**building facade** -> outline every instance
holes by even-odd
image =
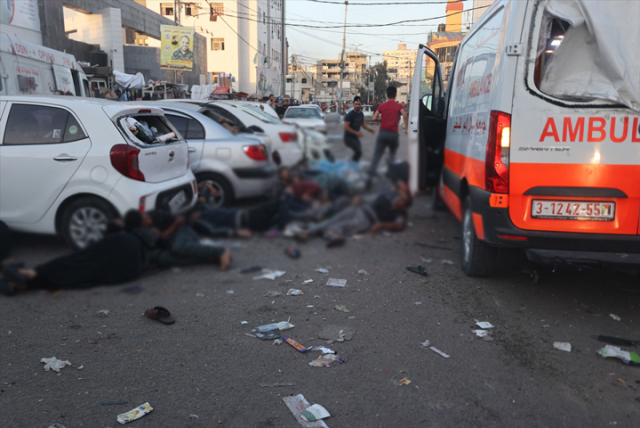
[[[141,0],[137,0],[151,10],[184,26],[194,28],[196,33],[204,37],[206,41],[208,82],[217,83],[219,73],[231,74],[236,79],[232,86],[236,91],[263,96],[269,91],[261,81],[260,76],[270,76],[273,80],[281,71],[283,62],[286,58],[286,45],[283,53],[284,30],[282,19],[284,15],[284,0],[245,0],[205,1]],[[270,92],[275,91],[272,86]]]
[[[458,48],[466,33],[461,31],[462,27],[463,7],[461,2],[450,3],[454,0],[449,0],[446,10],[447,14],[446,23],[439,26],[439,32],[429,33],[427,45],[438,57],[443,75],[443,82],[446,87],[452,65]],[[426,56],[426,79],[433,75],[435,68],[435,63]]]
[[[487,6],[491,5],[494,1],[495,0],[473,0],[472,21],[472,25],[475,25],[483,14],[488,8],[489,7],[487,7],[480,9],[479,8],[483,6]]]
[[[399,102],[406,102],[410,95],[410,88],[417,54],[417,50],[407,50],[406,44],[399,44],[397,50],[389,51],[383,51],[383,60],[387,65],[388,76],[390,80],[394,80],[403,84],[403,86],[399,87],[396,100]]]
[[[367,55],[362,52],[345,52],[345,65],[343,73],[342,95],[340,97],[340,54],[337,59],[327,59],[318,61],[316,65],[310,68],[315,71],[314,99],[320,102],[334,102],[340,99],[344,102],[351,102],[354,97],[359,94],[360,88],[366,85],[367,75]]]

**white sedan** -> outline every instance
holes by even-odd
[[[283,120],[284,123],[289,123],[298,125],[304,128],[308,128],[326,134],[327,130],[326,124],[323,118],[316,108],[310,105],[303,105],[301,106],[290,106],[285,113]]]

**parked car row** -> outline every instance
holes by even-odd
[[[264,110],[264,106],[248,102],[175,100],[122,103],[100,99],[20,95],[3,97],[0,103],[0,217],[14,231],[61,235],[71,247],[78,249],[84,248],[103,237],[108,221],[132,209],[146,210],[163,209],[178,213],[188,209],[195,203],[198,183],[208,182],[218,190],[215,205],[227,205],[236,200],[267,195],[276,186],[278,166],[293,166],[306,158],[312,160],[333,159],[324,135],[313,128],[284,123]]]

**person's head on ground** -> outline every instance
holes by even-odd
[[[278,172],[279,178],[281,182],[283,185],[287,185],[290,183],[291,175],[291,171],[289,167],[283,166],[284,167],[280,167]]]
[[[289,184],[297,184],[301,182],[302,181],[301,177],[299,173],[295,171],[291,171],[290,174]]]
[[[389,86],[387,89],[387,97],[389,100],[393,100],[396,98],[397,94],[397,88],[393,86]]]
[[[129,232],[139,228],[143,227],[145,222],[144,219],[144,214],[137,210],[132,209],[125,214],[124,219],[125,230]]]
[[[396,191],[397,189],[398,193],[403,194],[410,195],[410,189],[408,185],[405,181],[399,180],[396,183]]]
[[[392,208],[396,210],[403,211],[407,211],[410,207],[412,204],[412,198],[409,194],[399,193],[394,199],[392,203]]]

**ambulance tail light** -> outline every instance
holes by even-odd
[[[490,116],[489,133],[489,137],[486,152],[485,168],[486,190],[492,193],[508,193],[509,187],[509,161],[510,139],[510,115],[502,112],[492,111]]]

